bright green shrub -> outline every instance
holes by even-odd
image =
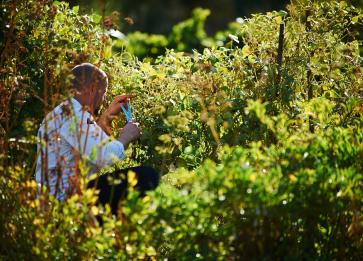
[[[205,21],[210,14],[210,10],[201,8],[197,8],[192,11],[192,17],[174,26],[169,36],[170,47],[175,49],[178,51],[191,51],[194,49],[198,49],[203,46],[209,46],[205,44],[208,42],[207,35],[204,28]]]
[[[87,258],[101,256],[108,259],[126,260],[144,257],[164,257],[189,260],[194,258],[223,259],[265,258],[269,259],[298,258],[315,259],[319,257],[325,259],[359,258],[362,247],[362,197],[363,145],[362,126],[351,129],[336,128],[327,130],[325,134],[309,134],[304,137],[300,132],[290,135],[289,139],[281,139],[277,146],[264,147],[261,143],[254,143],[247,147],[223,148],[219,153],[220,164],[208,160],[192,173],[182,169],[163,177],[163,185],[141,201],[136,193],[130,193],[128,200],[122,204],[122,211],[119,221],[106,218],[102,229],[97,226],[95,216],[100,210],[94,206],[94,199],[90,190],[81,196],[76,196],[63,203],[51,200],[51,211],[44,209],[38,201],[29,201],[29,196],[24,195],[25,190],[32,191],[32,183],[21,187],[22,195],[13,199],[24,200],[16,213],[12,212],[1,216],[9,227],[3,235],[9,237],[9,231],[20,237],[8,243],[5,254],[17,255],[31,251],[34,257],[48,258]],[[22,217],[22,223],[15,219],[21,209],[28,210],[27,215]],[[256,103],[249,113],[256,112],[262,105]],[[12,189],[20,189],[15,183],[9,183]],[[265,115],[260,115],[260,121],[266,120]],[[280,125],[278,121],[272,125]]]
[[[321,258],[330,259],[359,258],[362,247],[362,202],[363,138],[361,129],[347,130],[338,128],[329,130],[323,135],[311,134],[304,137],[299,133],[291,135],[288,140],[279,140],[279,145],[267,148],[256,142],[249,147],[226,148],[222,150],[219,164],[207,161],[193,173],[180,170],[164,177],[164,183],[151,197],[146,203],[131,197],[124,207],[123,212],[132,228],[122,225],[120,233],[128,243],[127,239],[131,238],[143,244],[153,246],[161,256],[189,260],[197,258],[204,259],[292,259],[296,258],[311,259]],[[151,233],[150,241],[143,241]]]
[[[166,48],[168,44],[167,38],[163,35],[152,34],[148,34],[140,32],[135,32],[127,34],[127,40],[117,40],[113,46],[116,51],[123,51],[123,47],[129,52],[136,56],[141,58],[151,56],[155,57],[164,54]]]
[[[194,50],[202,50],[206,47],[231,45],[234,35],[240,27],[239,23],[235,22],[231,22],[226,30],[218,32],[212,37],[208,37],[204,27],[205,26],[205,22],[210,13],[208,9],[197,8],[192,11],[191,18],[185,20],[177,24],[171,28],[171,32],[167,36],[155,34],[150,34],[139,32],[128,33],[125,39],[118,39],[113,41],[113,47],[116,52],[125,50],[141,59],[148,58],[155,58],[166,53],[166,48],[178,51],[192,52]]]
[[[145,136],[141,143],[140,149],[134,148],[135,160],[160,167],[165,173],[176,167],[192,168],[199,165],[206,158],[216,159],[218,147],[222,144],[234,145],[247,144],[253,141],[261,141],[267,145],[275,143],[275,138],[265,124],[259,124],[255,117],[243,113],[249,99],[267,102],[266,110],[268,115],[276,115],[281,112],[287,112],[289,121],[296,121],[303,110],[311,114],[311,110],[320,100],[310,100],[315,97],[325,97],[329,103],[330,110],[328,119],[322,118],[321,112],[310,116],[310,122],[318,132],[329,126],[343,126],[354,124],[357,115],[355,111],[360,106],[362,98],[361,88],[362,80],[360,67],[362,60],[359,54],[359,43],[355,38],[355,31],[349,33],[353,39],[344,38],[352,22],[352,17],[359,15],[359,10],[345,5],[345,12],[341,11],[341,3],[331,3],[315,3],[310,6],[290,5],[292,15],[285,18],[285,45],[280,80],[278,81],[279,68],[276,62],[278,46],[278,35],[280,23],[286,14],[279,12],[272,12],[265,15],[257,15],[243,21],[238,36],[244,43],[243,48],[213,48],[187,55],[171,51],[155,60],[154,64],[129,59],[124,55],[114,56],[110,62],[114,95],[131,91],[136,96],[133,102],[137,118],[143,125]],[[319,24],[330,20],[329,27],[319,27],[306,31],[304,18],[307,9],[311,9],[309,20]],[[308,96],[309,84],[312,91],[312,97]],[[335,15],[333,19],[326,15]],[[331,12],[326,11],[331,7]]]
[[[174,49],[178,51],[186,51],[190,52],[194,49],[200,49],[208,46],[212,46],[214,43],[213,39],[207,37],[204,26],[206,20],[210,13],[208,9],[197,8],[192,11],[191,18],[188,19],[177,24],[171,28],[171,31],[168,36],[138,32],[129,33],[125,39],[118,40],[114,41],[114,50],[119,51],[125,49],[139,58],[153,57],[155,58],[165,53],[165,48]]]

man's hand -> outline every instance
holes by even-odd
[[[129,102],[132,97],[132,95],[118,95],[120,96],[116,96],[110,105],[104,112],[100,117],[97,123],[109,136],[111,133],[111,124],[113,119],[122,111],[121,107],[121,103],[125,105]]]
[[[122,111],[121,108],[121,104],[125,105],[129,102],[132,97],[132,95],[118,95],[120,96],[116,96],[108,108],[108,109],[104,112],[108,114],[106,115],[113,116],[117,115]]]
[[[140,128],[139,127],[139,123],[130,121],[125,126],[125,127],[120,130],[120,134],[118,140],[123,144],[125,149],[127,148],[130,143],[131,142],[137,139],[141,136]]]

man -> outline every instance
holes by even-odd
[[[125,155],[124,151],[130,143],[140,137],[140,128],[137,122],[130,121],[120,131],[116,140],[110,136],[112,120],[121,114],[121,105],[126,106],[132,96],[128,95],[117,96],[96,122],[94,117],[98,114],[99,109],[104,100],[108,85],[108,79],[106,73],[93,65],[85,62],[73,68],[72,73],[74,77],[73,84],[75,95],[58,106],[46,116],[41,125],[38,132],[39,141],[38,146],[39,155],[37,160],[36,175],[37,184],[41,187],[46,186],[49,192],[62,201],[79,190],[80,161],[85,162],[90,174],[97,172],[101,167],[112,165],[115,160],[123,159]],[[135,171],[138,181],[136,188],[141,192],[155,188],[159,181],[159,176],[153,169],[145,167],[138,167],[130,169],[119,170],[109,174],[103,175],[95,181],[89,182],[89,187],[95,187],[100,190],[99,203],[110,203],[114,213],[116,212],[118,201],[125,196],[127,189],[127,181],[124,177],[128,170]],[[108,183],[108,176],[122,178],[122,182],[113,187]]]

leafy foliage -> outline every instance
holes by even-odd
[[[8,2],[2,5],[2,30],[6,36],[2,41],[1,68],[1,135],[0,218],[0,257],[4,259],[98,259],[125,260],[142,258],[199,259],[358,259],[363,249],[362,187],[363,159],[363,110],[362,75],[359,37],[356,25],[361,25],[362,11],[343,2],[329,1],[292,1],[287,12],[270,12],[239,20],[207,45],[199,44],[207,39],[201,30],[208,11],[199,9],[191,19],[174,27],[172,36],[152,38],[140,33],[134,33],[135,42],[130,41],[131,48],[140,48],[142,42],[145,54],[155,41],[164,48],[171,42],[177,44],[163,55],[142,61],[125,51],[112,54],[112,41],[109,35],[116,16],[79,15],[78,8],[70,9],[66,3],[45,1]],[[36,198],[37,187],[33,179],[37,124],[52,107],[70,94],[69,69],[85,60],[100,66],[109,74],[111,87],[108,103],[115,94],[132,93],[135,97],[132,102],[138,120],[142,125],[144,135],[140,142],[130,147],[128,160],[119,163],[119,167],[143,164],[154,166],[164,174],[161,186],[141,199],[132,186],[117,217],[112,216],[108,207],[97,206],[95,191],[86,189],[86,176],[80,177],[81,192],[61,203],[45,193]],[[279,32],[282,23],[285,29],[282,65],[278,63]],[[200,51],[178,52],[187,46],[194,48],[209,47]],[[121,127],[124,122],[119,118],[114,127]]]
[[[156,57],[164,53],[166,48],[171,49],[175,49],[178,51],[191,51],[194,49],[199,49],[202,47],[209,46],[214,42],[208,38],[204,28],[205,22],[210,13],[209,9],[195,8],[192,13],[192,17],[175,25],[168,36],[153,34],[148,34],[139,32],[129,33],[125,39],[116,40],[114,46],[115,50],[120,50],[124,49],[141,58],[148,57]]]

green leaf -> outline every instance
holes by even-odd
[[[284,17],[288,15],[289,14],[285,11],[283,10],[281,10],[277,13],[281,16]]]
[[[344,9],[345,8],[347,7],[347,3],[345,1],[341,1],[339,4],[340,8]]]
[[[101,23],[100,22],[102,18],[103,17],[95,13],[93,13],[90,17],[94,23],[99,24],[97,23]]]
[[[273,19],[275,20],[277,25],[280,25],[282,22],[282,17],[281,16],[277,16]]]
[[[359,16],[356,16],[352,18],[352,24],[358,23],[359,19]]]
[[[242,57],[244,58],[250,55],[251,54],[251,50],[249,46],[250,45],[245,45],[242,49]]]
[[[79,10],[79,6],[74,6],[72,9],[72,11],[76,14],[78,14]]]

